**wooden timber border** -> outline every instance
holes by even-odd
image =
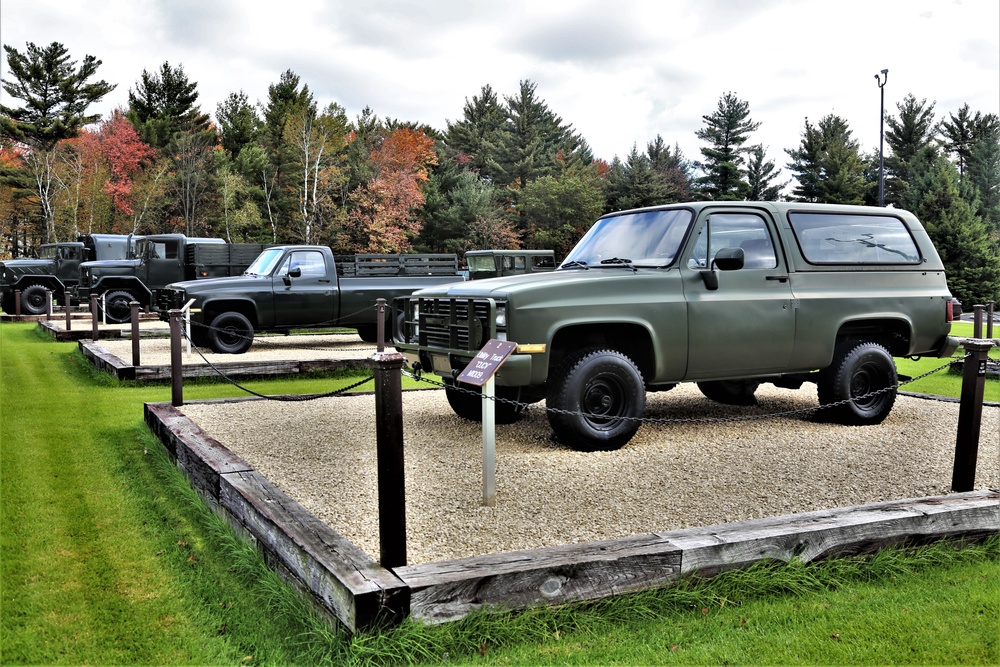
[[[889,545],[922,543],[945,538],[980,539],[1000,531],[1000,489],[900,500],[585,543],[487,555],[387,569],[301,506],[169,403],[146,403],[145,420],[209,507],[232,525],[262,552],[270,565],[304,593],[321,611],[353,631],[394,623],[408,615],[419,621],[432,623],[455,620],[479,609],[521,610],[530,606],[564,604],[670,585],[689,574],[709,575],[763,560],[813,560],[871,551]]]
[[[317,371],[333,371],[343,369],[368,369],[371,365],[363,358],[355,359],[333,359],[225,362],[215,363],[216,368],[230,378],[242,377],[285,376]],[[106,350],[101,344],[88,338],[78,341],[79,348],[84,357],[97,369],[121,380],[131,380],[141,382],[150,382],[171,381],[171,364],[159,365],[145,365],[137,367]],[[218,373],[211,367],[206,364],[191,364],[183,366],[182,374],[185,379],[200,377],[218,377]]]

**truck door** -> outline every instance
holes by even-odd
[[[181,253],[183,248],[179,239],[166,239],[164,240],[150,240],[147,246],[147,253],[139,271],[141,272],[138,276],[150,290],[160,289],[170,283],[182,280],[184,275]]]
[[[697,224],[681,266],[688,313],[689,338],[687,379],[738,377],[780,371],[786,368],[794,340],[796,311],[784,256],[773,222],[767,215],[744,211],[705,213]],[[743,248],[745,265],[739,270],[718,271],[718,286],[715,290],[702,274],[712,269],[712,261],[722,248]]]
[[[309,325],[331,321],[331,327],[335,316],[335,305],[339,301],[334,266],[327,266],[324,254],[317,250],[295,250],[290,252],[272,278],[272,288],[274,296],[275,323],[280,326]]]

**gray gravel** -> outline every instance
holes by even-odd
[[[596,540],[881,501],[947,493],[950,487],[959,404],[900,396],[890,417],[879,426],[856,428],[813,422],[808,414],[762,420],[716,423],[646,423],[628,445],[616,452],[578,453],[552,442],[543,410],[535,406],[520,423],[497,428],[497,505],[491,508],[482,506],[481,426],[454,417],[441,390],[404,393],[408,559],[411,564],[484,554]],[[375,558],[378,554],[374,396],[365,395],[292,403],[249,401],[232,404],[186,404],[184,412],[311,512]],[[813,384],[796,391],[761,386],[757,408],[734,408],[710,402],[691,384],[647,397],[648,418],[710,419],[812,408],[818,404]],[[1000,409],[985,407],[976,488],[1000,488]]]

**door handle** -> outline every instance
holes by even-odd
[[[766,276],[766,280],[770,281],[775,280],[784,283],[788,281],[789,277],[788,275],[773,275],[771,276]]]

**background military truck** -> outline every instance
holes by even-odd
[[[274,246],[262,252],[241,277],[174,283],[162,291],[157,306],[161,318],[166,319],[168,310],[180,308],[192,299],[192,337],[196,345],[207,345],[218,353],[240,354],[249,350],[255,332],[285,332],[295,329],[335,327],[355,327],[362,339],[369,342],[376,341],[377,325],[376,299],[384,297],[390,305],[393,299],[421,288],[459,281],[457,255],[439,254],[334,256],[327,246]],[[391,307],[386,307],[386,318],[391,311]]]
[[[91,294],[103,295],[103,307],[107,321],[115,323],[129,322],[131,314],[130,302],[134,300],[144,306],[152,306],[156,300],[156,292],[170,283],[186,280],[240,275],[268,245],[260,244],[230,244],[219,238],[187,237],[181,234],[146,235],[136,241],[134,256],[129,260],[86,262],[80,265],[80,275],[77,293],[80,299],[88,299]]]
[[[96,234],[78,234],[76,242],[63,242],[39,246],[36,258],[14,259],[0,262],[0,305],[6,313],[15,313],[15,291],[21,291],[21,313],[40,316],[46,312],[47,301],[46,290],[52,290],[55,302],[64,303],[66,291],[74,289],[79,281],[79,267],[82,262],[100,260],[116,260],[128,258],[132,237],[128,235]]]
[[[557,439],[583,451],[623,447],[638,429],[647,391],[667,390],[684,381],[695,381],[708,398],[726,403],[750,404],[760,383],[798,389],[805,381],[817,382],[821,417],[856,426],[882,422],[895,404],[897,377],[893,356],[951,356],[958,344],[949,334],[952,310],[942,262],[920,222],[910,213],[896,209],[794,203],[700,202],[613,213],[598,219],[554,273],[488,279],[422,291],[396,302],[395,344],[413,368],[443,376],[451,409],[464,418],[481,419],[481,396],[456,388],[453,379],[491,337],[516,342],[518,347],[496,374],[498,396],[528,402],[546,399],[548,419]],[[514,421],[521,406],[497,401],[497,421]]]
[[[469,273],[469,279],[473,280],[556,270],[554,251],[550,250],[491,250],[471,250],[464,254]]]

